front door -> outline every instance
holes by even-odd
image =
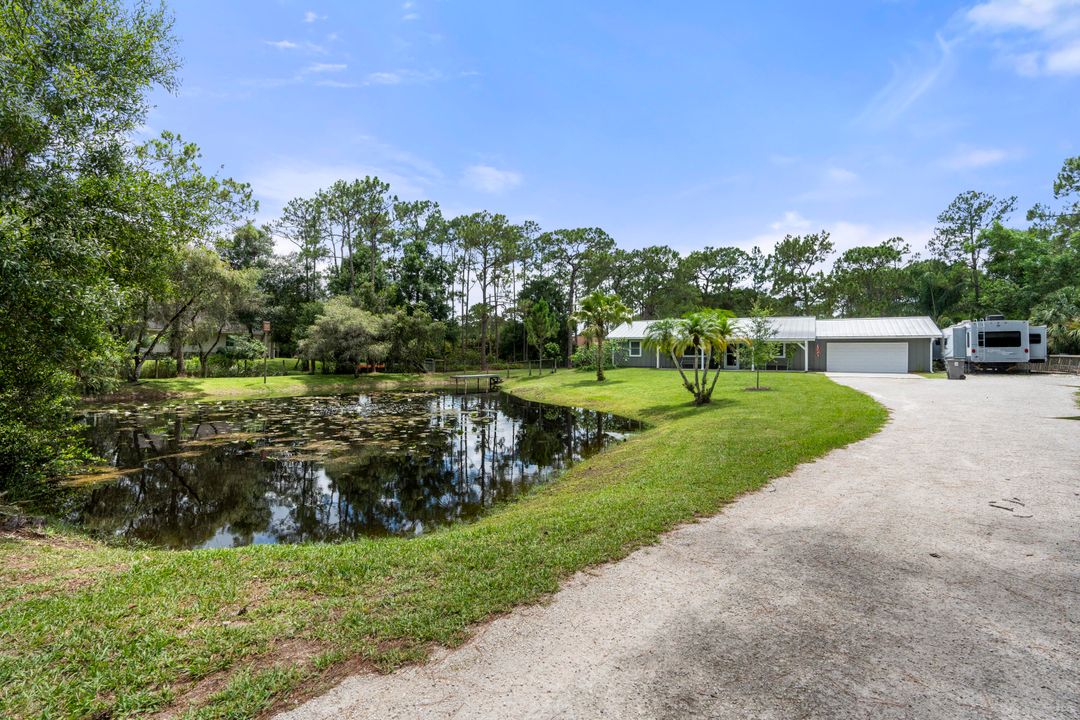
[[[738,360],[738,355],[734,346],[730,346],[726,348],[725,357],[725,363],[724,365],[725,369],[736,369],[739,367]]]

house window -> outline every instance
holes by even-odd
[[[786,359],[786,343],[778,343],[779,350],[776,356],[776,359]]]
[[[628,357],[640,357],[642,353],[641,352],[641,340],[629,340],[628,343]]]

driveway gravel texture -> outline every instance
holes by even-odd
[[[351,676],[330,692],[279,716],[283,720],[367,718],[1080,718],[1080,424],[1075,395],[1080,378],[1064,376],[972,376],[962,381],[848,376],[835,379],[867,393],[891,409],[892,419],[879,434],[805,465],[709,519],[681,527],[622,561],[578,574],[546,604],[527,607],[487,624],[462,648],[436,651],[429,662],[388,674]]]

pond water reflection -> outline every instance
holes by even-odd
[[[96,534],[127,537],[170,548],[227,547],[259,543],[289,543],[338,540],[364,535],[410,535],[453,522],[474,518],[494,502],[510,498],[637,428],[637,423],[608,414],[532,403],[502,393],[466,396],[420,392],[295,398],[240,402],[111,408],[86,415],[87,433],[94,450],[121,473],[115,479],[95,483],[70,496],[66,519]]]

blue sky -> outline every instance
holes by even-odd
[[[926,243],[938,212],[961,190],[1019,195],[1021,210],[1046,199],[1063,158],[1080,153],[1080,0],[993,0],[962,3],[910,0],[810,3],[511,1],[262,2],[172,0],[184,67],[180,92],[157,95],[146,131],[171,129],[201,144],[206,165],[251,183],[261,203],[260,220],[270,220],[289,197],[310,194],[336,179],[378,174],[403,198],[437,199],[447,215],[486,209],[540,222],[543,227],[601,226],[625,248],[664,243],[684,252],[707,244],[769,247],[785,233],[829,229],[840,249],[901,234],[917,249]]]

